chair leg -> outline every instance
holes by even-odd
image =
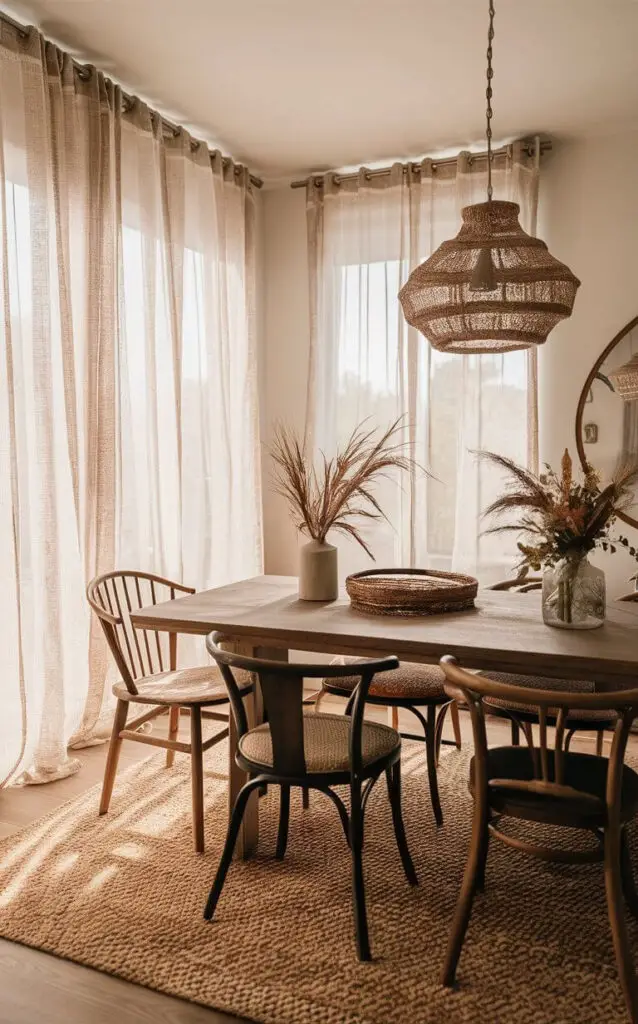
[[[169,708],[169,726],[168,737],[170,741],[175,741],[177,738],[179,728],[180,710],[179,706]],[[166,767],[168,768],[173,765],[175,756],[175,751],[169,748],[166,753]]]
[[[476,883],[476,891],[483,893],[485,890],[485,881],[486,867],[489,848],[490,834],[488,826],[485,831],[484,839],[481,847],[480,856],[477,868]]]
[[[520,729],[518,723],[513,719],[511,719],[511,742],[512,746],[520,746]]]
[[[460,750],[462,745],[459,712],[457,701],[452,701],[450,708],[450,712],[453,729],[456,748]]]
[[[224,848],[214,881],[207,900],[203,915],[206,920],[211,920],[217,905],[233,855],[237,839],[245,811],[252,791],[261,784],[255,780],[250,780],[242,787],[237,796],[230,819]]]
[[[596,756],[603,756],[603,748],[604,734],[604,730],[601,729],[596,732]]]
[[[630,851],[628,843],[626,830],[623,828],[621,835],[621,865],[623,892],[627,906],[631,913],[638,918],[638,892],[635,881]]]
[[[405,874],[410,885],[418,885],[418,880],[407,842],[402,814],[401,801],[401,771],[400,760],[395,765],[385,771],[388,793],[392,814],[395,836]]]
[[[441,983],[448,988],[454,984],[457,966],[470,917],[474,898],[481,871],[484,871],[485,860],[489,835],[487,809],[475,803],[472,833],[468,858],[446,951]]]
[[[361,789],[359,781],[351,784],[350,844],[352,867],[353,906],[357,954],[360,961],[370,961],[371,957],[365,900],[362,854],[363,840],[363,818],[361,802]]]
[[[438,790],[437,769],[436,734],[436,705],[427,705],[427,719],[425,727],[425,738],[429,788],[432,806],[436,821],[439,828],[443,823],[443,818]]]
[[[322,686],[314,695],[314,699],[313,710],[315,713],[319,711],[321,701],[325,695],[325,691]]]
[[[204,853],[204,817],[202,728],[201,709],[197,706],[191,706],[190,711],[191,741],[191,767],[193,829],[195,852]]]
[[[350,846],[350,829],[348,816],[344,805],[340,798],[328,786],[320,788],[320,792],[325,793],[336,807],[338,811],[347,844]]]
[[[440,749],[442,742],[442,735],[445,719],[452,702],[449,702],[440,706],[436,723],[435,735],[436,739],[436,763],[438,768],[440,757]]]
[[[621,985],[631,1021],[638,1021],[638,991],[633,961],[633,954],[628,935],[624,911],[622,872],[621,868],[622,852],[621,830],[616,827],[609,827],[605,830],[604,847],[604,869],[608,911],[614,948]]]
[[[102,790],[99,808],[99,815],[105,815],[109,808],[121,747],[123,741],[118,734],[124,729],[128,712],[129,701],[118,700],[116,708],[106,763]]]
[[[310,805],[309,792],[308,788],[304,787],[302,790],[302,806],[304,810],[308,809]]]
[[[279,860],[283,859],[285,855],[288,839],[290,800],[290,786],[281,784],[280,789],[280,811],[277,841],[275,857]]]

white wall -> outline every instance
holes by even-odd
[[[538,230],[555,256],[567,263],[582,282],[572,318],[557,327],[540,353],[540,458],[557,465],[566,446],[576,455],[574,427],[576,406],[584,381],[594,361],[615,333],[638,311],[638,132],[623,136],[613,136],[572,143],[556,143],[553,153],[544,158]],[[309,339],[308,286],[304,191],[282,187],[263,194],[266,280],[264,345],[263,358],[265,390],[262,394],[265,449],[270,439],[273,421],[280,420],[302,431],[304,423]],[[297,541],[283,502],[270,492],[266,454],[264,460],[264,519],[266,572],[295,574]],[[634,562],[622,553],[612,557],[596,556],[607,571],[610,598],[631,589],[625,580],[635,569]],[[638,539],[636,531],[626,528],[633,538]]]
[[[613,337],[638,311],[638,132],[558,145],[543,163],[539,232],[555,256],[567,263],[581,281],[572,317],[557,327],[540,354],[540,447],[542,459],[557,464],[566,445],[575,453],[575,410],[585,379],[601,351]],[[636,571],[635,562],[622,552],[612,556],[596,555],[596,562],[605,568],[610,598],[632,589],[626,579]],[[620,530],[638,540],[637,531],[620,523]],[[595,465],[595,445],[587,450]]]
[[[300,431],[304,429],[309,348],[309,284],[306,237],[305,204],[305,191],[287,186],[266,192],[263,196],[263,254],[266,278],[262,363],[262,426],[265,571],[269,573],[297,575],[297,537],[283,500],[273,493],[270,476],[268,450],[274,425],[279,422]]]

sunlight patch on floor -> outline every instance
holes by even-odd
[[[63,874],[70,870],[76,865],[79,860],[79,852],[74,852],[58,859],[52,868],[52,874],[57,875]]]
[[[113,856],[116,856],[132,860],[139,860],[146,854],[146,848],[140,844],[132,842],[127,842],[119,846],[112,851]]]
[[[109,881],[118,873],[119,869],[117,865],[108,865],[96,874],[87,885],[87,890],[91,892],[95,891],[102,887],[105,883]]]

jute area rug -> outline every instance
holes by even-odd
[[[469,1022],[604,1024],[627,1021],[610,943],[601,866],[548,866],[492,842],[484,896],[478,896],[461,960],[456,992],[442,989],[437,978],[468,848],[471,804],[467,791],[469,753],[444,749],[439,772],[445,825],[437,832],[429,806],[422,744],[404,745],[404,806],[408,835],[421,885],[415,890],[407,886],[395,846],[385,788],[380,784],[371,799],[366,816],[365,872],[374,963],[356,962],[352,934],[349,857],[334,807],[322,794],[312,794],[310,810],[303,812],[299,794],[293,796],[289,849],[284,863],[273,860],[277,817],[277,791],[262,799],[260,848],[256,858],[232,864],[214,924],[203,922],[202,909],[218,860],[226,824],[225,747],[211,751],[206,763],[207,854],[196,856],[191,846],[189,760],[179,757],[173,769],[164,769],[161,755],[135,766],[119,778],[108,817],[97,818],[98,792],[95,788],[0,846],[0,932],[3,936],[161,991],[266,1024],[465,1024]],[[638,950],[638,931],[631,925]]]

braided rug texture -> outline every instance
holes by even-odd
[[[267,1024],[461,1024],[472,1022],[544,1024],[612,1024],[627,1021],[613,956],[600,865],[569,866],[543,864],[492,841],[484,894],[477,897],[458,972],[458,991],[444,990],[437,980],[469,843],[471,801],[467,791],[469,752],[443,748],[439,775],[445,826],[435,829],[428,796],[423,745],[404,744],[404,808],[407,832],[421,886],[412,890],[405,881],[395,844],[384,784],[379,783],[366,810],[365,875],[374,963],[358,964],[354,953],[348,852],[334,807],[323,794],[312,794],[310,810],[303,812],[299,794],[293,794],[289,848],[284,862],[274,861],[278,801],[276,790],[262,800],[260,846],[256,858],[231,865],[214,924],[204,923],[201,911],[218,862],[226,824],[225,744],[206,755],[206,855],[197,856],[191,847],[189,760],[178,755],[173,769],[163,768],[163,754],[121,773],[107,817],[97,818],[98,789],[93,789],[0,845],[0,935],[172,995]],[[638,927],[629,924],[638,951]]]

